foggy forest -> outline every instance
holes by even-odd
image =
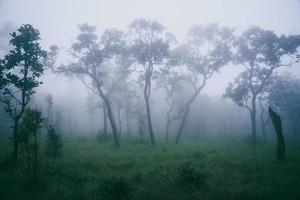
[[[45,200],[49,199],[96,200],[105,199],[127,200],[131,199],[148,200],[170,199],[255,200],[300,200],[300,0],[255,0],[251,1],[235,0],[151,0],[108,0],[0,0],[0,200]]]

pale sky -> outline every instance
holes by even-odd
[[[86,22],[92,25],[96,25],[100,34],[104,29],[114,27],[125,29],[132,20],[136,18],[142,18],[155,19],[162,23],[167,29],[175,34],[180,42],[184,39],[186,31],[192,24],[205,24],[213,22],[217,22],[220,24],[235,27],[239,30],[243,30],[252,25],[257,25],[267,29],[273,30],[279,34],[300,34],[300,2],[296,0],[146,0],[39,0],[0,0],[0,25],[7,21],[11,21],[17,25],[29,23],[33,25],[41,31],[42,43],[46,49],[49,45],[56,44],[61,47],[68,47],[77,34],[77,25]],[[237,67],[227,67],[221,71],[223,72],[211,79],[205,92],[210,95],[221,95],[228,83],[238,72]],[[55,81],[57,85],[60,81]]]

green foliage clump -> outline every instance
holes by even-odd
[[[61,134],[57,132],[57,131],[53,125],[50,125],[48,130],[47,139],[47,146],[46,153],[50,156],[54,158],[60,155],[63,145],[63,143],[62,139]]]
[[[23,147],[27,157],[27,172],[28,178],[31,183],[35,183],[37,179],[38,156],[40,142],[39,141],[39,129],[42,127],[42,123],[44,119],[42,117],[42,113],[36,109],[26,108],[22,122],[20,125],[20,135],[19,139]]]
[[[104,199],[110,199],[125,200],[129,199],[129,196],[131,189],[129,182],[129,180],[121,177],[117,177],[113,176],[111,177],[106,179],[102,182],[101,187],[101,195],[102,195]]]
[[[207,175],[206,173],[195,169],[192,164],[191,162],[187,162],[183,164],[178,168],[178,176],[179,174],[178,181],[180,185],[181,185],[184,190],[194,190],[198,189],[202,186],[204,186]]]

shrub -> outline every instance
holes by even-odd
[[[119,178],[113,176],[107,179],[105,179],[101,185],[101,195],[102,195],[104,199],[125,200],[129,199],[129,194],[131,189],[129,185],[129,181],[127,179],[119,177]]]
[[[183,164],[178,168],[178,172],[179,178],[178,176],[178,181],[184,190],[185,189],[194,190],[199,188],[205,184],[206,173],[202,171],[196,170],[193,166],[191,162],[188,162]]]
[[[54,158],[60,155],[63,144],[61,136],[56,130],[53,125],[50,125],[48,130],[47,139],[47,146],[46,153],[50,156]]]

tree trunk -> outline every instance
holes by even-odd
[[[151,84],[150,75],[146,75],[146,79],[144,89],[144,95],[146,107],[147,115],[148,124],[149,132],[152,146],[156,144],[154,135],[152,127],[151,111],[150,109],[149,100],[151,88]]]
[[[206,84],[207,77],[204,76],[203,78],[203,82],[202,83],[196,90],[193,96],[192,97],[187,103],[185,107],[184,114],[179,127],[179,130],[178,130],[175,142],[175,144],[178,144],[181,137],[182,132],[186,122],[188,114],[189,114],[190,108],[191,105],[199,94],[202,89],[203,89]]]
[[[38,180],[36,179],[37,177],[37,173],[38,157],[38,146],[37,133],[34,133],[34,159],[33,174],[33,179],[34,181]]]
[[[129,128],[130,130],[129,123],[129,118],[127,110],[126,113],[126,121],[127,135],[128,139],[130,135],[130,131]]]
[[[118,125],[119,125],[118,130],[119,140],[121,137],[122,127],[121,114],[121,110],[119,107],[118,112]]]
[[[259,117],[261,118],[261,125],[262,129],[263,143],[266,143],[266,129],[265,131],[266,127],[266,123],[264,121],[263,116]]]
[[[256,97],[257,96],[253,95],[252,100],[252,108],[250,112],[251,118],[252,135],[252,142],[255,146],[257,142],[256,126]]]
[[[97,79],[94,79],[97,85],[97,89],[99,93],[100,96],[104,102],[105,106],[107,110],[107,115],[112,128],[113,136],[116,148],[117,147],[119,147],[118,134],[118,132],[116,124],[114,120],[113,114],[109,101],[102,91],[101,86]]]
[[[168,145],[169,141],[169,133],[170,119],[169,113],[168,111],[167,116],[166,131],[166,142]]]
[[[183,117],[181,121],[179,129],[177,135],[176,139],[175,144],[178,144],[182,133],[182,131],[186,122],[188,114],[189,114],[190,106],[190,104],[187,104],[187,106],[185,108]]]
[[[260,120],[262,132],[263,139],[263,143],[266,143],[266,124],[267,124],[264,119],[265,109],[262,102],[262,98],[259,98],[260,112]]]
[[[109,102],[107,98],[103,96],[105,104],[106,104],[107,111],[107,115],[110,122],[113,133],[113,136],[116,147],[119,147],[118,136],[117,126],[116,126],[113,115]]]
[[[281,117],[269,107],[269,113],[272,121],[275,128],[275,129],[277,136],[277,158],[278,160],[283,161],[285,157],[285,144],[284,137],[282,131],[282,124]]]
[[[19,124],[19,120],[18,118],[14,120],[13,133],[13,154],[12,152],[13,156],[12,154],[13,157],[12,158],[14,162],[17,161],[18,157],[19,149],[19,135],[18,130]]]
[[[107,137],[107,109],[105,103],[103,105],[103,117],[104,121],[103,122],[103,126],[104,136]]]

